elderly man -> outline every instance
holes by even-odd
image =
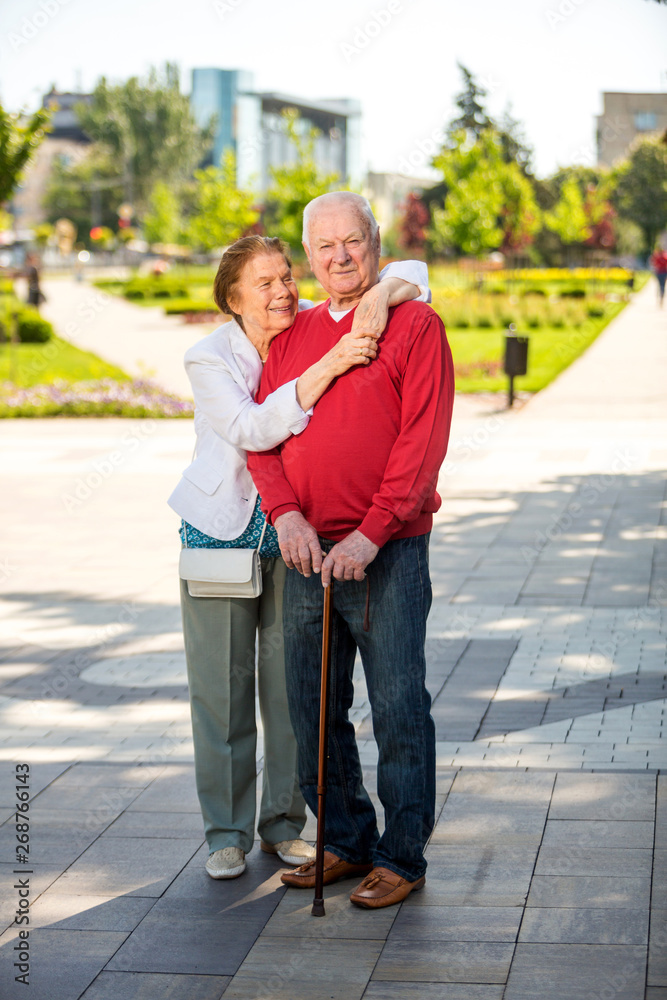
[[[270,521],[276,525],[282,554],[289,569],[284,598],[284,632],[290,712],[299,748],[299,772],[303,795],[316,811],[319,684],[322,626],[322,588],[336,579],[333,595],[329,767],[324,884],[352,876],[367,876],[349,897],[357,905],[374,908],[395,904],[425,884],[424,847],[434,824],[435,774],[435,733],[425,681],[424,639],[431,594],[428,566],[428,540],[434,512],[441,506],[435,485],[447,445],[453,399],[453,368],[442,322],[428,305],[412,302],[393,308],[374,360],[339,377],[318,403],[307,430],[270,452],[249,456],[248,463]],[[259,400],[297,375],[352,325],[352,313],[366,290],[378,281],[380,234],[367,200],[345,191],[315,198],[304,212],[304,246],[314,273],[331,299],[299,316],[289,333],[276,337],[262,378]],[[385,812],[385,832],[378,836],[375,810],[364,787],[354,728],[347,715],[353,699],[353,666],[357,649],[361,652],[379,752],[378,793]],[[311,888],[314,884],[314,861],[281,876],[287,885]]]

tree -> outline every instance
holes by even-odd
[[[146,210],[150,193],[158,180],[173,186],[187,179],[203,158],[210,144],[211,128],[202,130],[196,123],[188,97],[180,92],[178,69],[168,63],[162,75],[153,68],[146,81],[134,77],[119,85],[111,85],[102,77],[93,92],[91,103],[78,105],[77,113],[82,128],[92,140],[110,154],[124,178],[124,200],[131,203],[140,217]]]
[[[448,129],[448,136],[451,141],[457,132],[463,130],[470,136],[479,138],[486,129],[492,128],[494,124],[492,120],[487,114],[482,101],[487,95],[487,91],[477,84],[472,73],[462,63],[456,63],[463,77],[463,89],[455,98],[455,104],[459,111],[459,115],[450,122]]]
[[[517,251],[528,245],[539,225],[540,215],[530,181],[524,176],[516,163],[505,163],[501,138],[495,130],[487,129],[472,142],[462,129],[452,137],[453,146],[442,151],[433,164],[442,171],[447,191],[444,207],[433,211],[432,239],[437,249],[451,248],[478,258],[491,250]]]
[[[80,234],[79,238],[88,244],[90,230],[100,225],[114,230],[118,222],[117,210],[124,199],[123,177],[112,157],[103,147],[95,145],[90,147],[86,155],[76,163],[68,164],[56,160],[53,166],[50,181],[43,199],[48,221],[52,223],[63,217],[70,219]]]
[[[582,243],[590,237],[590,230],[584,206],[584,200],[579,186],[575,177],[570,176],[562,186],[559,200],[551,211],[545,213],[544,217],[545,225],[558,236],[564,245],[569,246]]]
[[[236,175],[235,156],[230,149],[223,154],[220,168],[212,166],[195,172],[195,213],[189,222],[188,235],[194,244],[208,251],[226,246],[252,229],[259,219],[260,212],[254,207],[254,198],[251,193],[239,190],[236,186]]]
[[[37,110],[26,120],[22,120],[21,115],[8,113],[0,103],[0,205],[9,200],[21,181],[22,173],[44,137],[50,118],[49,112],[44,109]]]
[[[180,204],[177,195],[169,185],[162,181],[158,181],[154,186],[149,199],[149,211],[143,221],[143,226],[145,238],[150,244],[157,243],[169,244],[178,242],[181,229]]]
[[[644,236],[643,252],[647,255],[653,251],[658,236],[667,226],[667,147],[660,137],[638,138],[631,147],[629,157],[615,172],[616,185],[613,200],[620,216],[638,225]]]
[[[301,243],[303,210],[312,199],[335,189],[341,180],[336,173],[323,173],[318,167],[314,155],[315,141],[319,133],[314,128],[304,135],[299,130],[299,117],[297,111],[287,110],[283,112],[283,128],[295,150],[295,159],[292,164],[270,168],[272,182],[267,192],[263,221],[266,231],[285,240],[293,250],[299,250]]]
[[[426,240],[426,230],[430,221],[430,215],[420,196],[410,191],[403,206],[403,213],[398,224],[398,245],[408,251],[412,251],[422,254]]]

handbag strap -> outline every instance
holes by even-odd
[[[264,537],[268,521],[265,516],[264,523],[257,548],[258,554],[260,550],[264,539]]]

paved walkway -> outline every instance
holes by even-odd
[[[214,883],[202,872],[205,852],[192,775],[192,752],[176,583],[177,523],[164,501],[191,451],[190,421],[53,420],[3,422],[0,431],[4,489],[0,494],[3,540],[0,550],[0,805],[1,879],[0,996],[43,1000],[182,1000],[339,1000],[666,1000],[667,988],[667,745],[665,736],[667,577],[665,474],[667,456],[667,320],[647,288],[570,371],[523,408],[508,414],[489,399],[458,400],[452,440],[442,477],[444,500],[431,545],[435,600],[428,627],[429,674],[438,734],[438,822],[428,849],[428,885],[399,908],[367,914],[346,902],[352,882],[330,887],[324,920],[309,917],[310,899],[281,887],[276,860],[253,850],[246,875],[230,883]],[[15,768],[30,765],[30,865],[17,863]],[[20,878],[30,884],[30,990],[15,981],[20,927],[12,923],[22,903]],[[363,680],[359,677],[353,711],[370,788],[374,788],[376,755]],[[143,355],[161,379],[170,362],[155,339],[155,356]],[[111,335],[90,319],[90,347]],[[136,310],[129,308],[125,341],[131,349]],[[114,360],[130,368],[116,340]]]

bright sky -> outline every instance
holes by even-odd
[[[420,150],[427,150],[453,113],[453,96],[461,89],[457,61],[463,62],[488,89],[488,110],[498,117],[509,103],[535,150],[537,173],[544,177],[562,164],[595,162],[595,115],[602,111],[602,91],[667,91],[667,7],[648,0],[338,0],[330,4],[308,0],[113,0],[2,0],[0,7],[0,101],[11,110],[35,108],[53,83],[59,90],[91,89],[100,74],[118,81],[170,60],[180,65],[183,90],[190,92],[190,70],[197,65],[253,70],[257,87],[309,98],[354,96],[363,104],[364,164],[376,171],[401,171],[407,159],[418,164]]]

